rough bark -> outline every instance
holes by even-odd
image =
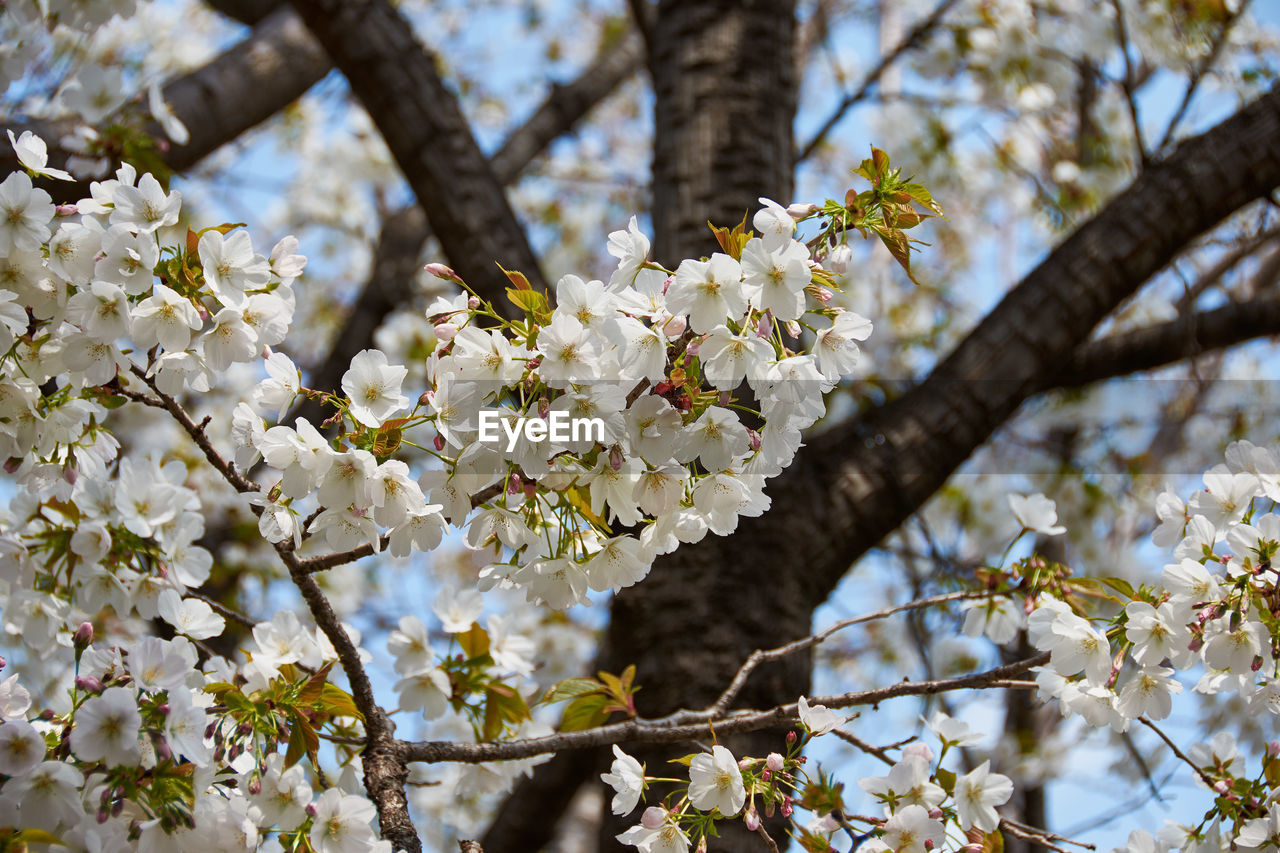
[[[796,100],[792,52],[795,35],[795,8],[793,0],[744,3],[733,0],[666,0],[657,6],[650,60],[655,98],[653,193],[654,256],[659,262],[670,263],[712,252],[715,245],[706,223],[732,224],[759,207],[758,197],[765,195],[786,202],[791,190],[792,125]]]
[[[383,222],[375,251],[373,269],[326,358],[310,373],[309,386],[321,390],[335,390],[353,355],[372,345],[374,333],[389,313],[409,299],[420,253],[431,232],[421,207],[416,205],[391,213]],[[591,109],[638,70],[642,57],[639,39],[629,32],[616,43],[606,45],[595,61],[570,83],[553,85],[550,93],[529,118],[508,136],[501,148],[489,159],[496,178],[505,185],[514,181],[553,140],[570,131]],[[319,405],[308,401],[285,421],[301,416],[313,420],[321,413]],[[509,307],[501,292],[481,292],[501,309]]]
[[[652,209],[655,259],[670,264],[716,250],[707,223],[731,224],[758,208],[761,195],[788,202],[792,187],[795,13],[794,2],[739,3],[732,0],[663,0],[654,18],[650,66],[655,90],[654,196]],[[748,561],[724,562],[705,550],[686,561],[659,566],[645,582],[642,596],[622,596],[616,601],[601,665],[613,672],[635,662],[643,689],[637,696],[638,709],[646,716],[709,704],[750,650],[806,636],[810,626],[809,611],[786,604],[801,599],[760,576],[759,551]],[[805,656],[760,670],[739,700],[744,707],[764,707],[778,696],[808,691],[809,659]],[[711,850],[762,850],[762,839],[747,834],[739,823],[728,825]],[[785,733],[774,730],[726,742],[736,752],[778,751]],[[601,850],[625,850],[613,837],[633,823],[607,815],[602,827]],[[636,750],[640,759],[657,768],[671,756],[669,750]],[[677,638],[692,626],[705,626],[695,648]],[[645,623],[645,642],[631,642],[628,632]]]
[[[404,174],[453,268],[474,287],[498,293],[506,281],[496,264],[522,272],[536,285],[544,285],[536,258],[498,180],[476,142],[453,94],[449,92],[436,70],[434,57],[414,36],[408,22],[385,0],[293,0],[294,7],[322,44],[372,118]]]

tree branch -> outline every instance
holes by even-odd
[[[548,753],[626,743],[646,743],[667,744],[755,731],[792,723],[799,719],[797,703],[789,703],[771,709],[758,711],[738,711],[718,718],[714,710],[682,711],[663,718],[648,720],[640,718],[587,730],[560,733],[517,741],[468,743],[450,742],[407,742],[402,745],[404,756],[408,761],[477,763],[487,761],[526,758]],[[904,681],[874,689],[814,698],[811,703],[833,708],[843,708],[872,705],[897,697],[929,695],[958,690],[983,689],[1006,681],[1046,662],[1050,654],[1043,652],[1030,658],[969,675],[916,682]]]
[[[865,75],[857,88],[845,96],[820,128],[796,154],[794,160],[797,165],[810,157],[842,119],[849,109],[864,99],[885,73],[902,55],[918,46],[938,25],[958,0],[942,0],[926,18],[921,21],[888,53]]]
[[[546,287],[538,263],[490,165],[479,148],[453,94],[445,86],[436,69],[434,58],[414,37],[411,26],[387,0],[292,0],[293,5],[344,76],[374,121],[411,187],[451,265],[470,285],[487,293],[500,292],[508,285],[498,265],[523,272],[535,285]]]
[[[164,163],[177,172],[187,170],[221,146],[233,140],[301,96],[327,73],[331,66],[322,49],[291,9],[281,8],[257,23],[249,37],[235,44],[207,64],[168,83],[163,90],[165,100],[186,127],[190,137],[186,145],[172,145],[163,155]],[[50,164],[64,169],[69,152],[56,143],[79,123],[73,119],[50,122],[39,122],[13,130],[33,129],[49,143]],[[57,201],[74,201],[89,195],[88,182],[42,181]],[[0,171],[5,172],[21,168],[12,150],[6,146],[0,157]],[[165,135],[157,124],[148,124],[148,132],[162,139]]]

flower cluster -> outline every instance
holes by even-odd
[[[647,777],[644,766],[615,745],[612,769],[600,778],[616,791],[610,807],[617,816],[634,812],[650,782],[677,782],[677,786],[660,804],[647,807],[638,824],[617,837],[645,853],[686,853],[692,843],[703,844],[717,821],[741,818],[748,831],[761,832],[761,815],[791,818],[797,806],[818,813],[810,827],[799,829],[806,850],[830,850],[830,835],[843,829],[854,835],[862,849],[916,853],[947,849],[979,850],[985,833],[995,833],[1001,822],[995,808],[1007,802],[1014,790],[1009,778],[990,771],[989,761],[961,776],[942,766],[950,748],[969,746],[979,740],[966,725],[939,713],[928,723],[942,744],[938,756],[923,742],[907,745],[886,776],[861,778],[858,785],[883,807],[883,818],[846,818],[840,786],[820,771],[811,777],[805,770],[806,758],[799,754],[805,743],[836,728],[845,720],[830,709],[809,705],[802,696],[797,707],[803,736],[794,731],[787,736],[785,753],[738,760],[724,745],[678,760],[689,766],[688,781]],[[854,821],[863,824],[855,834]]]

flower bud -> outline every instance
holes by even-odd
[[[435,325],[434,330],[439,341],[443,342],[447,342],[453,339],[458,331],[458,327],[454,324],[450,322],[446,322]]]
[[[723,391],[718,394],[717,401],[718,405],[723,406],[728,406],[731,398],[731,393],[727,391]]]
[[[544,397],[539,398],[537,406],[538,417],[544,420],[548,418],[550,411],[550,400],[544,396]]]
[[[313,818],[316,816],[317,810],[315,803],[307,803],[309,804],[305,807],[305,811],[308,816]]]
[[[1230,789],[1229,784],[1224,780],[1215,781],[1213,788],[1218,794],[1225,795],[1229,793]]]
[[[669,337],[674,338],[683,335],[687,327],[687,322],[684,315],[674,315],[662,327],[664,333]]]
[[[747,830],[751,832],[755,832],[760,828],[761,824],[760,818],[753,807],[744,817],[744,824]]]
[[[751,450],[756,451],[760,450],[762,445],[762,441],[760,433],[752,429],[748,428],[749,445]]]
[[[480,307],[481,301],[478,297],[474,296],[470,296],[467,303],[469,309],[474,310]]]
[[[1280,756],[1280,741],[1271,741],[1267,743],[1266,748],[1267,755],[1274,758]]]
[[[64,481],[72,485],[76,484],[78,477],[78,471],[73,467],[69,466],[64,468],[62,474]]]
[[[640,820],[641,825],[647,829],[655,830],[661,828],[666,821],[667,812],[662,807],[656,806],[649,806],[643,813]]]
[[[803,203],[798,202],[790,205],[786,208],[787,213],[794,219],[800,220],[818,211],[817,206],[812,203],[807,202]]]
[[[513,495],[521,491],[522,487],[522,482],[518,473],[514,473],[510,475],[506,491],[509,494]]]
[[[78,209],[76,204],[72,203],[66,203],[60,204],[56,207],[56,215],[61,216],[72,216],[78,214]]]
[[[824,261],[824,266],[833,272],[842,275],[846,273],[853,256],[852,249],[846,244],[840,244],[832,249],[827,255]]]
[[[686,353],[690,356],[697,356],[700,350],[700,342],[695,340],[689,343],[686,348]]]
[[[442,451],[445,446],[445,440],[443,435],[437,434],[433,441],[433,446],[436,451]]]
[[[941,820],[944,814],[943,810],[939,808],[935,807],[928,812],[929,818],[935,820]]]
[[[536,496],[537,485],[532,481],[525,481],[522,486],[525,497],[528,500],[533,500]]]
[[[18,470],[23,460],[19,457],[11,457],[4,462],[3,469],[7,474],[15,474]]]
[[[926,851],[933,850],[935,846],[933,840],[926,838],[923,843],[924,848]]]
[[[92,644],[94,637],[94,630],[92,624],[86,621],[81,623],[73,635],[73,646],[78,651],[82,651]]]
[[[618,445],[614,445],[610,452],[609,459],[611,467],[615,471],[620,471],[624,462],[624,456],[622,450]]]
[[[74,683],[77,689],[88,693],[92,693],[96,694],[102,692],[104,686],[101,680],[93,676],[77,676]]]
[[[771,771],[776,772],[782,771],[785,766],[785,760],[780,754],[773,752],[768,755],[766,759],[766,765]]]
[[[793,730],[788,732],[786,739],[787,744],[790,745],[795,743],[797,739],[797,732]]]
[[[814,293],[815,297],[823,304],[829,303],[834,298],[834,293],[828,288],[820,286],[815,288]]]
[[[792,338],[797,339],[801,336],[801,328],[798,322],[792,319],[785,324],[786,333]]]
[[[424,391],[419,398],[419,405],[424,406],[429,405],[432,399],[432,395],[430,391]]]
[[[1261,670],[1263,664],[1263,660],[1261,656],[1255,656],[1251,664],[1251,671],[1256,672]]]
[[[425,265],[424,270],[431,275],[444,280],[459,282],[460,280],[454,270],[450,267],[442,263],[434,262]]]
[[[784,796],[783,802],[781,806],[781,815],[785,818],[791,817],[793,812],[792,799],[790,796]]]
[[[262,788],[261,781],[256,775],[250,781],[248,785],[248,793],[255,796],[261,793]]]

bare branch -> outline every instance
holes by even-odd
[[[1190,766],[1205,784],[1213,791],[1215,784],[1214,780],[1192,761],[1162,730],[1146,717],[1138,717],[1138,721],[1152,730],[1161,738],[1178,759]]]
[[[1121,85],[1127,104],[1133,127],[1135,146],[1140,169],[1145,169],[1149,163],[1149,156],[1143,137],[1143,133],[1136,101],[1136,77],[1130,54],[1130,40],[1121,0],[1111,0],[1111,5],[1114,11],[1116,36],[1123,59],[1123,68],[1124,74]]]
[[[723,716],[711,709],[699,711],[681,711],[666,717],[650,720],[639,718],[584,731],[562,732],[544,737],[499,743],[409,742],[402,744],[403,756],[407,761],[476,763],[486,761],[525,758],[547,753],[625,743],[676,743],[709,737],[714,733],[717,737],[769,728],[795,722],[798,718],[797,704],[791,703],[760,711],[735,711]],[[1048,652],[985,671],[957,677],[916,682],[904,681],[878,688],[824,697],[815,697],[811,702],[833,708],[844,708],[878,704],[896,697],[930,695],[958,690],[985,689],[1047,662]]]
[[[751,673],[762,663],[777,660],[821,643],[834,634],[848,627],[886,618],[897,613],[921,609],[952,601],[992,597],[995,593],[983,590],[979,591],[966,591],[943,594],[890,607],[871,613],[839,621],[821,632],[769,650],[757,650],[752,653],[737,672],[729,685],[709,708],[716,714],[722,714],[741,691]]]
[[[819,129],[795,156],[795,163],[799,164],[810,157],[836,125],[840,122],[849,109],[864,99],[885,73],[902,55],[918,46],[938,25],[958,0],[943,0],[926,18],[919,23],[888,53],[866,74],[857,88],[842,99],[840,103]]]
[[[1186,114],[1200,84],[1219,57],[1233,27],[1249,6],[1250,0],[1244,0],[1233,9],[1228,3],[1228,14],[1212,43],[1209,50],[1200,60],[1190,77],[1182,98],[1167,126],[1155,150],[1160,151],[1169,145],[1179,125]]]

